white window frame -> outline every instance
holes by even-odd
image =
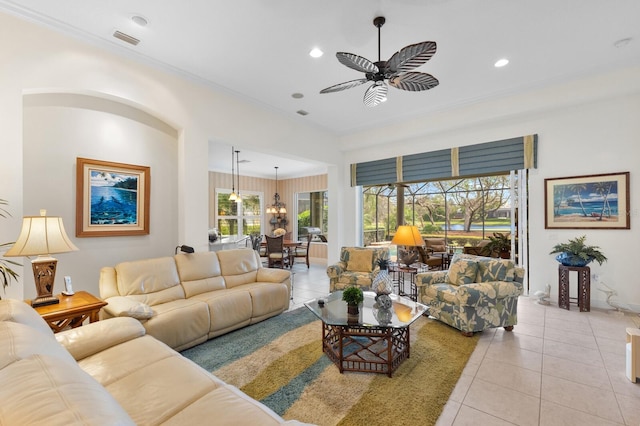
[[[250,215],[246,216],[243,214],[244,210],[243,211],[244,204],[239,202],[237,213],[237,215],[225,215],[223,216],[218,214],[219,210],[218,202],[220,193],[226,195],[227,197],[231,194],[232,190],[227,188],[215,188],[215,207],[214,205],[215,212],[214,223],[217,227],[219,219],[235,219],[237,223],[237,236],[244,236],[244,228],[243,219],[251,219],[255,218],[259,219],[261,233],[264,233],[265,225],[264,200],[264,193],[256,191],[242,191],[240,195],[242,196],[246,195],[257,196],[259,197],[259,215]]]

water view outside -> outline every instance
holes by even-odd
[[[107,225],[111,224],[124,225],[138,225],[137,209],[138,203],[138,179],[137,175],[113,173],[91,170],[90,203],[90,223],[94,225]]]

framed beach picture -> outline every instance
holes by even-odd
[[[624,173],[604,174],[545,179],[545,229],[630,229],[629,171]]]
[[[83,158],[77,158],[76,173],[76,237],[128,236],[149,234],[150,167],[95,160]]]

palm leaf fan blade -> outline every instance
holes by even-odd
[[[353,54],[344,52],[337,52],[336,56],[339,62],[348,67],[357,71],[365,73],[375,73],[379,71],[378,67],[372,62],[365,58],[358,55]]]
[[[336,92],[341,91],[364,84],[368,80],[365,78],[363,79],[359,79],[341,83],[331,86],[320,91],[321,94]]]
[[[417,72],[410,72],[391,77],[389,84],[396,88],[408,91],[419,91],[428,90],[438,85],[439,81],[430,74]]]
[[[427,62],[436,53],[437,47],[437,42],[429,41],[408,45],[397,52],[387,61],[386,68],[387,72],[396,73],[410,71]]]
[[[375,83],[369,87],[365,93],[363,101],[365,105],[369,107],[373,107],[378,105],[386,100],[388,88],[387,84],[381,83]]]

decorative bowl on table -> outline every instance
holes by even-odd
[[[582,267],[586,266],[594,260],[593,256],[586,259],[570,253],[564,252],[556,255],[556,260],[564,266]]]

